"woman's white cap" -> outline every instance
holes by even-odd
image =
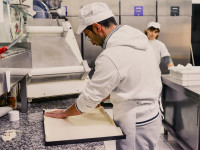
[[[160,24],[156,22],[149,22],[148,25],[147,29],[148,28],[153,27],[159,29],[160,29]]]
[[[94,23],[99,22],[114,16],[113,12],[108,8],[107,4],[99,2],[96,2],[86,5],[80,10],[79,15],[79,19],[80,23],[76,33],[79,34],[88,26],[93,24]]]

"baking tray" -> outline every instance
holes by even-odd
[[[52,141],[47,141],[46,138],[45,128],[44,119],[44,115],[43,117],[43,122],[44,134],[45,146],[61,145],[68,144],[75,144],[89,142],[95,142],[104,141],[115,140],[126,139],[126,135],[122,132],[122,135],[110,136],[102,136],[91,138],[74,139],[68,140]],[[43,110],[43,113],[45,113],[45,110]]]
[[[125,139],[126,137],[125,133],[124,135],[120,136],[117,136],[103,137],[92,138],[84,139],[68,140],[59,141],[55,141],[47,142],[45,140],[45,146],[53,146],[57,145],[72,144],[84,143],[89,142],[96,142],[103,141],[116,140]]]

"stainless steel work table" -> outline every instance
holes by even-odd
[[[184,149],[190,149],[199,150],[200,148],[199,136],[200,112],[200,86],[185,86],[185,87],[179,84],[172,82],[169,75],[164,75],[162,76],[163,88],[162,97],[164,112],[164,116],[163,123],[166,135],[169,131],[172,135],[177,141]]]

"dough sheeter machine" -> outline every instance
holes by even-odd
[[[30,43],[29,49],[18,54],[8,56],[1,60],[0,64],[1,70],[0,68],[0,72],[9,71],[11,75],[21,75],[26,74],[27,76],[26,88],[27,94],[27,98],[29,102],[36,98],[48,97],[81,93],[89,79],[88,74],[90,70],[86,61],[82,59],[81,54],[70,23],[67,21],[62,20],[42,19],[31,19],[26,26],[26,36],[27,43]],[[13,62],[10,64],[8,63]]]

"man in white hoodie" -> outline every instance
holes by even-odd
[[[147,38],[141,31],[126,25],[122,26],[118,26],[115,20],[112,12],[105,3],[96,2],[85,6],[80,11],[80,16],[79,14],[80,24],[77,33],[84,32],[85,36],[90,40],[92,44],[101,46],[104,50],[97,58],[95,64],[95,72],[91,80],[87,84],[84,90],[80,95],[72,106],[64,111],[57,111],[46,113],[46,116],[58,118],[65,118],[74,115],[80,115],[93,109],[107,97],[109,97],[113,105],[113,116],[116,123],[123,131],[126,135],[126,139],[117,141],[116,146],[117,150],[123,149],[124,150],[153,150],[159,138],[161,125],[161,120],[159,112],[158,98],[162,88],[161,79],[161,75],[153,50],[150,46]]]

